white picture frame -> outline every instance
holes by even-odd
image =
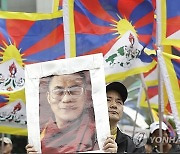
[[[26,104],[27,120],[28,136],[28,140],[29,144],[33,145],[36,150],[41,154],[40,124],[39,126],[40,120],[40,99],[39,95],[40,91],[39,87],[41,79],[52,75],[57,75],[70,74],[86,70],[89,71],[92,91],[92,96],[95,118],[95,122],[97,135],[97,139],[100,150],[102,152],[103,145],[106,138],[110,135],[110,131],[108,111],[106,93],[105,76],[104,71],[103,60],[103,56],[100,52],[99,54],[95,54],[84,56],[77,57],[73,58],[63,59],[50,61],[27,65],[25,67],[25,88]]]

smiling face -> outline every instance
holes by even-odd
[[[86,96],[85,92],[84,79],[77,73],[73,74],[67,75],[53,76],[49,84],[49,90],[47,93],[47,98],[52,110],[53,111],[57,122],[65,123],[68,122],[72,121],[76,119],[82,114],[85,104]]]
[[[117,123],[121,118],[123,114],[123,102],[121,97],[119,93],[113,90],[109,90],[111,91],[107,91],[107,98],[108,106],[108,110],[110,121],[110,123],[115,122],[113,123]]]

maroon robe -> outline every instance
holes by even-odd
[[[41,147],[42,153],[48,153],[46,154],[53,153],[73,153],[97,150],[99,149],[96,136],[96,132],[95,123],[89,115],[88,113],[83,113],[81,117],[77,120],[71,123],[71,124],[64,128],[59,129],[56,124],[52,119],[48,122],[42,132],[44,134],[41,140]]]

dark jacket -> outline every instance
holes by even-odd
[[[175,144],[173,143],[171,148],[168,153],[172,154],[176,153],[180,154],[180,145],[179,144]],[[161,153],[157,150],[156,146],[155,149],[154,147],[152,153]]]
[[[123,133],[118,129],[117,132],[116,141],[118,148],[117,154],[118,153],[145,153],[145,147],[143,146],[139,148],[136,148],[134,143],[133,142],[132,138],[129,136]]]

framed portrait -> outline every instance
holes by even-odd
[[[110,134],[109,120],[106,93],[105,79],[102,54],[95,54],[91,55],[83,56],[73,58],[63,59],[27,65],[25,67],[25,77],[26,85],[25,83],[26,106],[27,117],[28,137],[29,143],[34,146],[37,151],[41,153],[64,153],[68,152],[72,153],[83,152],[102,151],[103,145],[105,140]]]

